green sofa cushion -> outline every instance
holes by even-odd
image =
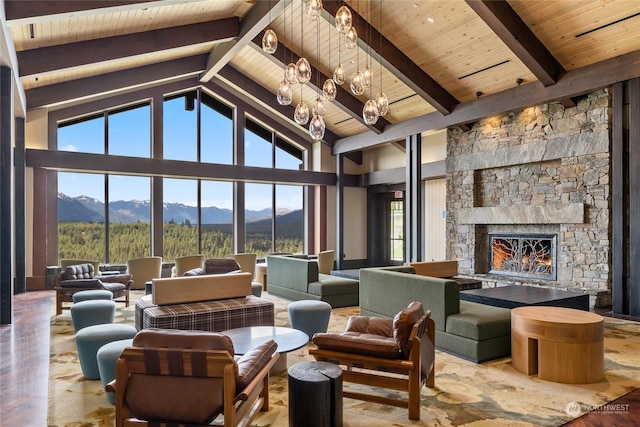
[[[327,296],[333,295],[356,294],[359,292],[359,281],[340,277],[322,274],[319,274],[319,281],[308,283],[308,292],[311,294]]]
[[[510,335],[511,319],[511,313],[509,309],[480,304],[466,301],[460,301],[460,313],[447,316],[446,325],[446,332],[452,334],[480,341],[498,337]]]

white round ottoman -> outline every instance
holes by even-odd
[[[328,325],[332,308],[330,304],[324,301],[308,300],[293,301],[288,306],[288,312],[290,323],[292,328],[300,330],[306,333],[310,340],[316,332],[327,332]]]

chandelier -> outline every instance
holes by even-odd
[[[370,66],[371,56],[369,52],[364,69],[360,71],[360,51],[357,52],[356,70],[349,77],[341,61],[341,48],[337,49],[339,53],[338,64],[330,77],[320,86],[318,69],[313,70],[309,62],[304,56],[304,17],[311,22],[315,21],[317,36],[316,64],[319,64],[320,36],[318,19],[323,11],[323,0],[301,0],[300,23],[301,56],[295,63],[292,61],[284,66],[283,78],[276,91],[276,98],[280,105],[291,105],[293,101],[293,89],[296,84],[300,84],[300,102],[295,106],[294,119],[301,126],[309,125],[309,133],[313,140],[319,141],[324,137],[325,127],[324,117],[328,106],[336,97],[338,86],[348,83],[350,91],[357,96],[363,95],[368,88],[368,99],[364,105],[362,113],[363,121],[368,125],[374,125],[380,116],[386,115],[388,108],[388,101],[382,90],[382,64],[380,64],[380,91],[376,97],[372,98],[373,72]],[[348,50],[358,47],[359,36],[353,21],[353,15],[348,6],[344,5],[337,10],[335,17],[335,28],[338,34],[338,42],[340,46],[344,45]],[[316,73],[316,99],[310,109],[302,98],[302,87],[312,80]],[[263,36],[263,50],[272,55],[277,49],[277,36],[272,29],[268,29]],[[283,20],[283,30],[286,34],[286,13]],[[380,0],[380,20],[382,24],[382,9]],[[372,42],[369,37],[368,46]]]

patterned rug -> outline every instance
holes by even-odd
[[[605,318],[605,380],[599,383],[586,385],[566,385],[539,380],[536,376],[528,377],[514,370],[508,358],[481,364],[475,364],[440,351],[436,352],[435,389],[422,388],[421,422],[409,421],[405,409],[380,405],[344,398],[344,423],[345,427],[437,426],[559,426],[589,410],[594,409],[640,386],[640,323]],[[68,310],[56,317],[52,301],[48,425],[52,427],[113,426],[115,409],[105,398],[100,381],[87,380],[82,376],[76,353],[73,329]],[[286,427],[288,423],[287,390],[287,373],[270,378],[270,411],[260,414],[254,422],[254,426]],[[329,332],[342,332],[348,316],[358,314],[357,307],[333,309],[329,328]],[[264,293],[264,297],[274,301],[276,308],[276,326],[288,326],[287,301]],[[119,303],[115,321],[133,325],[134,307],[134,303],[126,309]],[[308,346],[288,354],[288,365],[310,360]],[[143,295],[143,291],[134,291],[132,297],[134,302]],[[349,383],[345,387],[355,387]]]

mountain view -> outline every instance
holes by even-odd
[[[58,217],[60,222],[104,222],[104,203],[96,199],[84,196],[72,197],[58,192]],[[150,201],[130,200],[132,201],[119,201],[111,202],[109,211],[110,221],[128,224],[140,222],[150,223]],[[197,208],[179,203],[165,203],[163,211],[163,222],[188,223],[197,224]],[[233,210],[213,207],[204,207],[201,212],[203,224],[232,224]],[[254,222],[270,218],[271,212],[270,208],[258,211],[246,210],[244,215],[248,222]],[[277,216],[285,216],[292,211],[285,209],[278,209]]]

